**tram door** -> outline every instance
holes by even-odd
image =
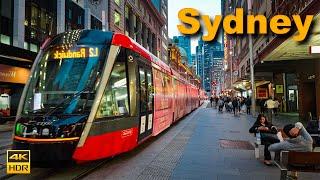
[[[140,66],[139,64],[139,74],[140,104],[140,113],[139,119],[140,117],[139,128],[139,141],[150,135],[152,133],[153,125],[153,99],[154,94],[152,78],[152,71],[151,67],[145,66]]]

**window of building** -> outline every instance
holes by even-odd
[[[101,30],[102,28],[102,22],[93,16],[91,14],[91,29]]]
[[[11,40],[10,36],[8,36],[1,34],[0,37],[1,43],[9,45],[11,44]]]
[[[24,23],[25,27],[25,41],[24,48],[32,51],[37,52],[39,46],[45,39],[47,37],[50,35],[55,35],[56,33],[56,24],[57,26],[56,19],[57,8],[56,4],[57,2],[56,0],[52,0],[45,3],[43,3],[36,1],[26,1],[25,6],[25,19]],[[32,43],[35,46],[31,46]]]
[[[112,71],[107,85],[99,106],[96,117],[98,118],[109,117],[120,116],[124,116],[129,115],[129,102],[127,82],[126,65],[126,58],[125,53],[122,49],[118,55]]]
[[[12,44],[12,40],[13,32],[12,34],[13,28],[13,0],[1,0],[0,3],[0,23],[1,27],[0,31],[1,37],[0,38],[1,43],[7,44],[10,45]]]
[[[114,13],[114,23],[116,26],[120,26],[121,16],[116,10]]]
[[[82,8],[77,4],[71,0],[66,0],[65,3],[65,14],[66,12],[65,20],[65,24],[66,24],[65,28],[68,32],[70,30],[80,29],[84,29],[84,9]]]
[[[36,44],[30,43],[30,51],[34,52],[38,52],[38,46]]]
[[[121,0],[114,0],[115,4],[117,4],[119,7],[121,4]]]

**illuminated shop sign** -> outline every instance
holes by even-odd
[[[66,51],[62,50],[56,50],[53,55],[53,59],[63,59],[80,58],[97,57],[99,56],[99,49],[97,48],[81,48],[78,50],[74,50],[76,51],[70,50]]]

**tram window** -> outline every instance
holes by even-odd
[[[152,76],[151,72],[150,71],[148,72],[147,73],[148,89],[148,110],[151,111],[152,111],[153,107],[153,103],[151,102],[153,102],[153,98],[154,94],[153,91]]]
[[[129,104],[128,95],[127,78],[125,58],[125,53],[121,51],[116,60],[103,96],[100,103],[97,113],[97,118],[117,116],[124,116],[129,114]]]
[[[147,104],[146,100],[147,102],[147,94],[146,83],[145,72],[143,68],[139,68],[140,85],[140,99],[141,105],[140,109],[141,107],[141,112],[145,112],[146,110]]]

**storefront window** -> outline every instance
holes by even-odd
[[[96,117],[98,118],[118,116],[124,116],[129,114],[129,102],[127,82],[126,63],[126,59],[124,51],[121,51],[118,56],[114,65],[103,96],[100,103],[97,113]]]

